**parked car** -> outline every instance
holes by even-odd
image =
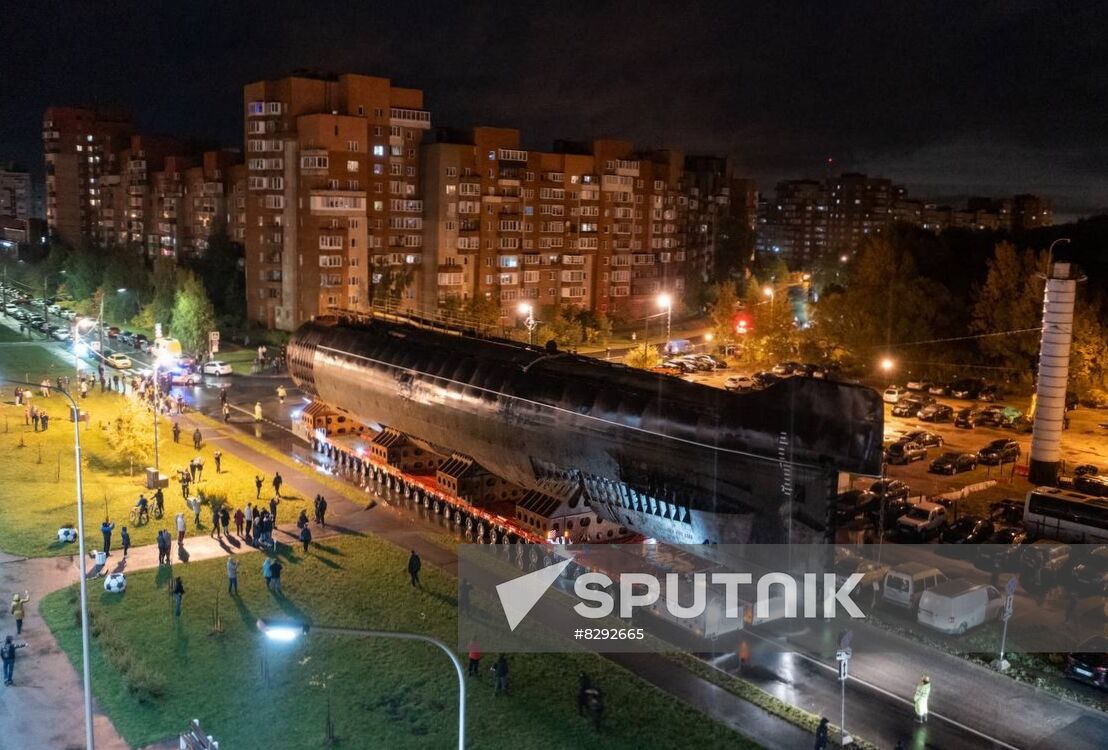
[[[990,585],[978,584],[962,579],[956,579],[939,584],[923,592],[919,600],[917,618],[920,624],[948,634],[963,634],[972,628],[998,619],[1004,606],[1004,598],[998,589]]]
[[[201,384],[202,378],[199,373],[184,371],[175,371],[170,374],[170,381],[172,385],[180,385],[191,386]]]
[[[750,376],[745,375],[729,376],[724,382],[724,389],[731,391],[747,391],[755,389],[757,385],[756,381]]]
[[[1102,545],[1093,549],[1079,562],[1073,568],[1071,573],[1075,589],[1090,595],[1103,596],[1108,595],[1108,545]]]
[[[950,392],[953,397],[963,399],[976,399],[985,386],[984,380],[972,378],[967,378],[956,382],[951,387]]]
[[[950,394],[950,385],[945,383],[935,382],[927,389],[928,393],[934,396],[946,396]]]
[[[663,361],[661,366],[683,373],[689,373],[694,372],[698,369],[693,363],[681,358],[671,358]]]
[[[1024,545],[1019,558],[1019,564],[1022,580],[1033,581],[1038,575],[1045,584],[1055,584],[1068,572],[1071,554],[1071,545],[1044,539],[1040,539],[1030,544]]]
[[[971,515],[965,515],[950,524],[940,533],[940,540],[947,544],[982,544],[992,536],[995,530],[993,522],[989,519]]]
[[[976,565],[981,569],[990,570],[995,567],[1000,570],[1011,571],[1017,569],[1021,551],[1024,546],[1030,542],[1030,535],[1021,527],[1009,527],[997,530],[977,550],[977,558]]]
[[[759,387],[765,388],[781,380],[781,377],[766,371],[762,371],[754,374],[752,377]]]
[[[926,391],[934,384],[933,381],[927,378],[914,378],[907,381],[906,386],[909,391]]]
[[[118,338],[121,343],[129,345],[133,345],[135,334],[129,330],[125,330],[119,333]]]
[[[775,375],[782,376],[788,376],[793,374],[795,370],[801,366],[799,362],[789,361],[788,362],[778,363],[771,368],[771,372]]]
[[[232,374],[232,368],[228,363],[216,360],[210,360],[202,366],[202,372],[207,375],[223,376]]]
[[[951,420],[953,416],[953,408],[949,405],[938,403],[934,403],[923,407],[916,416],[922,421],[935,422],[943,422]]]
[[[986,384],[978,394],[977,398],[982,401],[989,402],[995,402],[1001,400],[1005,394],[999,385],[991,384]]]
[[[897,521],[917,504],[904,499],[887,499],[882,506],[880,503],[869,513],[869,517],[875,527],[882,527],[887,530],[898,528]],[[884,510],[884,520],[882,524],[881,511]]]
[[[908,394],[900,397],[893,405],[891,411],[892,416],[908,418],[915,417],[920,410],[928,404],[917,394]]]
[[[976,410],[970,407],[966,407],[959,410],[956,415],[954,421],[955,428],[969,429],[973,429],[976,424],[978,413]]]
[[[966,471],[971,471],[975,469],[977,465],[977,458],[975,454],[967,453],[959,453],[949,452],[943,454],[931,462],[928,469],[932,473],[952,475]]]
[[[991,504],[989,510],[989,518],[998,526],[1018,526],[1022,524],[1024,511],[1024,501],[1012,499],[1004,499]]]
[[[1073,472],[1073,476],[1095,475],[1099,475],[1099,469],[1096,465],[1090,464],[1082,464],[1074,468]]]
[[[1069,678],[1094,686],[1103,690],[1108,690],[1108,637],[1101,635],[1091,637],[1082,643],[1076,652],[1067,654],[1064,674]]]
[[[836,500],[836,513],[837,521],[840,525],[849,523],[857,517],[871,513],[879,506],[879,499],[871,493],[859,490],[850,490],[840,494]]]
[[[111,326],[106,329],[107,336],[110,338],[115,338],[119,336],[121,332],[117,326]]]
[[[907,513],[898,519],[897,524],[900,530],[912,535],[924,538],[938,532],[946,525],[948,516],[946,508],[940,504],[924,501],[914,505]]]
[[[925,430],[914,430],[904,434],[902,440],[916,442],[926,447],[942,447],[944,444],[944,438],[939,434]]]
[[[907,483],[901,480],[886,478],[873,482],[869,488],[869,492],[878,497],[884,496],[886,500],[893,499],[907,499],[910,493],[910,489]]]
[[[889,569],[889,565],[884,565],[861,557],[849,556],[835,560],[834,569],[837,585],[842,586],[851,575],[858,574],[863,576],[856,587],[856,591],[870,590],[875,582],[879,583],[883,581]]]
[[[980,426],[984,426],[999,427],[1003,421],[1004,415],[1004,407],[999,405],[993,405],[977,411],[975,417],[975,423]]]
[[[887,572],[882,588],[882,600],[887,603],[911,609],[917,606],[923,593],[946,581],[947,577],[935,567],[915,562],[898,564]]]
[[[1010,462],[1015,462],[1021,454],[1021,449],[1018,442],[1009,438],[1000,438],[990,442],[979,450],[977,454],[979,463],[990,465],[999,465]]]
[[[106,358],[107,364],[116,369],[128,369],[132,367],[132,362],[129,357],[121,353],[115,353]]]
[[[705,358],[710,361],[714,369],[726,369],[729,367],[729,363],[725,360],[710,354],[701,354],[700,357]]]
[[[927,448],[920,443],[906,440],[901,440],[889,446],[885,449],[885,459],[887,463],[895,465],[906,465],[918,460],[925,460],[927,457]]]
[[[895,385],[890,385],[883,393],[883,401],[892,404],[896,404],[907,392],[907,390],[901,386]]]
[[[1108,497],[1108,477],[1097,474],[1086,473],[1075,476],[1073,480],[1074,489],[1082,493],[1102,497]]]

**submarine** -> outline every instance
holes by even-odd
[[[878,394],[865,386],[794,376],[757,391],[735,393],[564,351],[518,343],[411,317],[376,315],[365,318],[324,317],[303,324],[291,337],[286,356],[291,377],[303,391],[367,424],[396,429],[445,453],[462,452],[509,482],[575,503],[583,498],[599,517],[651,539],[682,544],[832,542],[839,473],[878,476],[882,462],[883,406]]]

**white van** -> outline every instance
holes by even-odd
[[[938,585],[924,592],[919,600],[917,620],[921,624],[947,634],[964,634],[967,630],[998,618],[1004,606],[1004,596],[993,586],[973,583],[963,579],[954,579]]]
[[[919,563],[911,562],[895,566],[886,573],[881,596],[885,602],[910,609],[917,607],[923,593],[947,581],[947,577],[937,568]]]

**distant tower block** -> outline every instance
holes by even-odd
[[[1069,263],[1058,262],[1053,264],[1046,283],[1036,398],[1037,402],[1033,427],[1029,472],[1029,480],[1035,485],[1051,485],[1057,482],[1061,457],[1061,439],[1065,414],[1065,401],[1067,389],[1076,291],[1079,274],[1078,269]]]

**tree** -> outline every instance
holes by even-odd
[[[734,281],[727,280],[711,286],[710,296],[713,300],[709,305],[709,316],[712,326],[715,339],[721,344],[728,343],[734,340],[736,334],[734,321],[736,309],[739,301]]]
[[[869,367],[882,348],[892,345],[921,341],[933,337],[936,325],[949,301],[949,296],[944,287],[936,282],[918,276],[912,256],[900,246],[894,236],[869,237],[851,264],[843,290],[826,293],[815,308],[814,324],[820,336],[834,348],[833,357],[850,365]],[[913,353],[926,351],[916,348]]]
[[[92,296],[96,290],[100,286],[104,276],[104,264],[101,250],[94,245],[86,243],[66,255],[63,265],[66,292],[76,300],[86,299]],[[47,277],[51,276],[49,262],[43,270]]]
[[[107,434],[108,443],[118,457],[131,464],[146,465],[152,456],[153,436],[152,416],[138,399],[125,399],[116,418],[109,423]]]
[[[204,288],[194,273],[184,269],[180,274],[180,279],[172,314],[172,332],[180,341],[184,350],[198,353],[206,348],[209,332],[215,329],[216,323],[215,311]]]
[[[152,278],[153,294],[152,303],[153,307],[152,312],[154,322],[161,323],[165,329],[169,329],[173,326],[172,316],[175,303],[178,281],[178,269],[170,258],[160,257],[154,261]]]
[[[985,283],[975,288],[971,329],[977,333],[990,334],[1040,327],[1044,282],[1042,274],[1046,267],[1046,254],[1038,256],[1029,249],[1020,254],[1011,243],[1003,242],[996,246],[993,257],[988,263],[988,270]],[[1039,351],[1039,338],[1031,333],[983,337],[977,341],[982,354],[999,365],[1013,368],[1022,373],[1030,374],[1035,366]]]
[[[242,245],[231,240],[224,231],[212,234],[207,249],[191,264],[208,292],[221,324],[230,328],[240,327],[245,321],[246,308],[245,279],[243,258],[244,254]]]
[[[636,346],[628,352],[624,359],[625,364],[631,367],[642,369],[651,369],[659,366],[662,362],[662,358],[656,347],[651,346],[644,342]]]
[[[467,300],[464,306],[464,315],[478,326],[490,327],[498,325],[501,315],[500,305],[497,300],[482,294],[477,294]]]
[[[1101,312],[1104,306],[1098,297],[1093,299],[1079,299],[1076,304],[1071,352],[1070,375],[1071,381],[1076,384],[1079,392],[1095,391],[1103,391],[1108,388],[1108,331],[1102,321]]]

